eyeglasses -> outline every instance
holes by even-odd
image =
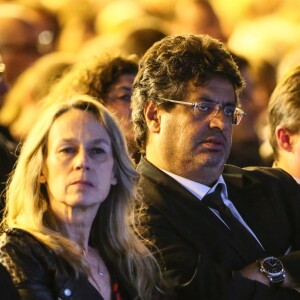
[[[181,104],[193,107],[195,116],[200,116],[201,114],[206,115],[212,115],[213,118],[216,115],[221,108],[223,110],[224,114],[226,117],[231,119],[231,124],[234,125],[238,125],[246,114],[243,110],[233,105],[223,105],[213,102],[205,102],[205,101],[193,103],[191,102],[186,102],[182,101],[163,98],[160,98],[161,100],[178,104]]]

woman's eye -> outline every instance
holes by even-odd
[[[66,148],[62,148],[59,152],[69,154],[73,153],[77,150],[75,148],[71,147],[64,147]]]
[[[106,153],[106,152],[103,148],[97,147],[96,148],[92,148],[91,150],[91,154],[96,154],[94,155],[101,154]]]
[[[127,94],[123,94],[125,95],[120,95],[115,98],[119,100],[120,100],[124,102],[131,102],[131,95]]]

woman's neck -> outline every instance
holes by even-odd
[[[91,228],[95,217],[99,207],[99,206],[83,207],[84,206],[77,207],[73,207],[67,206],[63,207],[52,207],[53,210],[60,223],[63,225],[66,237],[67,237],[78,245],[84,251],[88,251],[88,244]]]
[[[67,237],[78,245],[82,250],[82,252],[87,252],[88,250],[88,244],[91,228],[91,224],[79,224],[65,223],[64,226],[65,232]]]

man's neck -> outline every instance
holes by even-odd
[[[159,160],[154,159],[153,160],[151,156],[146,155],[145,158],[152,164],[158,168],[164,171],[169,172],[176,175],[187,179],[207,186],[211,188],[222,174],[220,173],[212,172],[213,168],[206,168],[205,166],[201,166],[201,168],[198,167],[194,169],[193,170],[182,167],[176,167],[175,163],[171,165],[167,165],[162,162],[161,164]]]
[[[300,182],[300,171],[299,166],[294,163],[294,162],[292,163],[288,161],[282,160],[278,160],[273,163],[273,167],[281,168],[282,169],[288,173],[295,178],[295,179],[299,184]]]

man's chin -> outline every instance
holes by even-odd
[[[218,155],[208,155],[210,156],[203,157],[199,163],[201,165],[204,167],[214,168],[218,168],[222,169],[223,168],[226,161],[225,157]]]

